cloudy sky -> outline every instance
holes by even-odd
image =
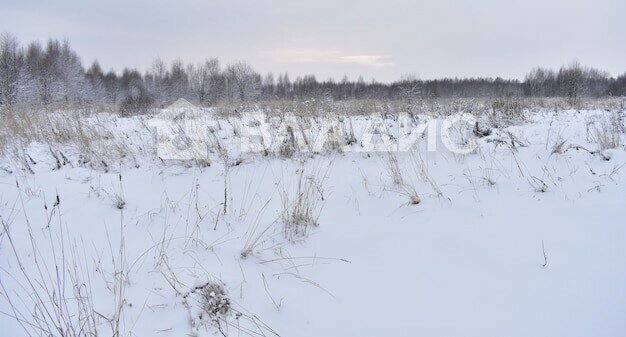
[[[415,1],[402,0],[372,1],[312,0],[308,1],[282,0],[265,1],[261,0],[173,1],[158,0],[96,1],[61,0],[52,1],[0,0],[0,32],[13,32],[22,42],[34,40],[44,41],[51,37],[68,38],[87,65],[97,59],[105,69],[121,70],[125,66],[146,70],[157,56],[168,61],[178,58],[190,62],[198,62],[208,57],[218,57],[224,63],[245,59],[262,73],[288,71],[291,76],[313,73],[320,79],[363,76],[367,79],[390,81],[409,73],[424,79],[455,76],[482,76],[520,78],[534,66],[557,67],[575,60],[603,69],[615,76],[626,71],[626,0],[485,0],[465,1],[461,0]]]

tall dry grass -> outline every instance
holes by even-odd
[[[35,107],[14,106],[0,108],[0,156],[11,157],[23,165],[25,170],[32,171],[30,167],[34,161],[28,151],[31,144],[35,143],[46,146],[50,155],[56,163],[57,167],[65,165],[75,165],[86,166],[108,170],[111,165],[124,158],[133,157],[135,151],[127,136],[119,133],[114,122],[115,116],[97,113],[90,109],[69,109],[50,111]]]

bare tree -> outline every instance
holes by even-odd
[[[577,62],[573,62],[570,66],[561,68],[558,74],[557,79],[561,92],[561,94],[569,98],[576,100],[581,96],[584,89],[584,71],[581,65]]]
[[[215,97],[209,97],[212,88],[218,85],[217,77],[219,74],[219,63],[217,59],[209,59],[203,64],[195,66],[191,64],[187,66],[187,72],[189,76],[189,88],[192,92],[197,100],[201,105],[205,105],[211,99],[215,99]]]
[[[261,80],[260,75],[256,73],[252,67],[245,62],[241,61],[231,65],[226,68],[227,91],[229,99],[233,100],[237,98],[242,102],[252,99],[258,98],[260,92]]]
[[[70,47],[69,41],[65,40],[61,47],[59,58],[55,60],[61,86],[60,91],[61,96],[64,103],[83,101],[87,94],[87,89],[86,80],[83,67],[80,58]]]
[[[147,89],[157,98],[157,103],[160,104],[165,99],[167,90],[166,84],[166,80],[168,76],[167,69],[165,62],[158,58],[153,61],[152,67],[145,77],[149,79],[146,84]]]
[[[202,105],[214,104],[219,101],[242,102],[264,99],[306,100],[312,98],[322,98],[326,100],[377,99],[403,100],[416,106],[425,98],[461,98],[544,97],[561,96],[577,101],[582,97],[592,97],[626,95],[626,77],[611,78],[607,72],[583,66],[575,62],[556,71],[539,68],[533,69],[522,81],[497,78],[450,78],[421,80],[414,76],[405,76],[393,83],[367,82],[361,77],[351,81],[346,75],[339,82],[331,79],[321,82],[313,75],[298,76],[293,83],[287,73],[279,74],[276,78],[270,73],[263,78],[246,62],[237,62],[222,70],[218,60],[213,58],[196,65],[186,65],[181,61],[175,61],[168,67],[164,61],[156,58],[151,69],[142,75],[133,69],[127,69],[120,75],[112,70],[105,74],[96,62],[88,69],[83,68],[80,58],[71,48],[69,43],[51,39],[44,45],[35,42],[22,49],[13,35],[0,35],[0,104],[11,104],[16,102],[54,104],[62,103],[103,102],[131,108],[126,110],[144,110],[148,107],[162,106],[184,96]]]
[[[20,77],[23,64],[23,55],[19,49],[19,45],[17,40],[14,36],[7,34],[3,34],[0,38],[0,104],[13,104],[17,99],[20,82]]]
[[[188,92],[189,80],[188,75],[185,71],[184,65],[181,60],[177,60],[172,63],[170,70],[168,81],[168,89],[169,97],[174,100],[179,99],[177,98],[185,97]]]
[[[271,99],[275,97],[276,93],[276,89],[274,77],[272,73],[270,71],[263,79],[262,86],[262,90],[261,94],[264,99]]]
[[[92,101],[103,102],[107,101],[107,95],[105,87],[104,78],[105,77],[99,64],[96,60],[86,72],[85,75],[86,79],[89,84],[90,89],[87,95]]]
[[[28,90],[26,94],[29,100],[36,98],[41,102],[45,104],[49,103],[52,99],[54,74],[52,74],[53,70],[50,65],[50,61],[45,52],[39,43],[33,42],[27,48],[25,59],[25,64],[27,72]]]

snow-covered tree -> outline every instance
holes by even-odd
[[[261,84],[261,76],[257,73],[254,70],[251,66],[244,62],[238,62],[227,66],[225,75],[227,83],[227,89],[229,100],[239,100],[242,102],[249,100],[257,99],[259,97]]]
[[[23,72],[23,55],[19,47],[18,41],[14,36],[7,34],[0,35],[0,105],[5,104],[11,104],[15,103],[18,97],[18,92],[20,84],[20,78]]]

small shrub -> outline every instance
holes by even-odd
[[[129,116],[144,113],[153,105],[154,101],[148,92],[144,89],[138,89],[136,93],[132,93],[125,98],[121,103],[119,109],[120,115],[125,116]]]
[[[202,299],[202,310],[212,319],[219,317],[225,317],[231,312],[231,303],[222,285],[217,283],[210,282],[200,289],[199,293]]]
[[[286,131],[287,133],[286,137],[283,139],[281,144],[279,144],[278,156],[282,158],[291,158],[295,154],[297,150],[297,146],[293,129],[291,126],[288,126]]]

